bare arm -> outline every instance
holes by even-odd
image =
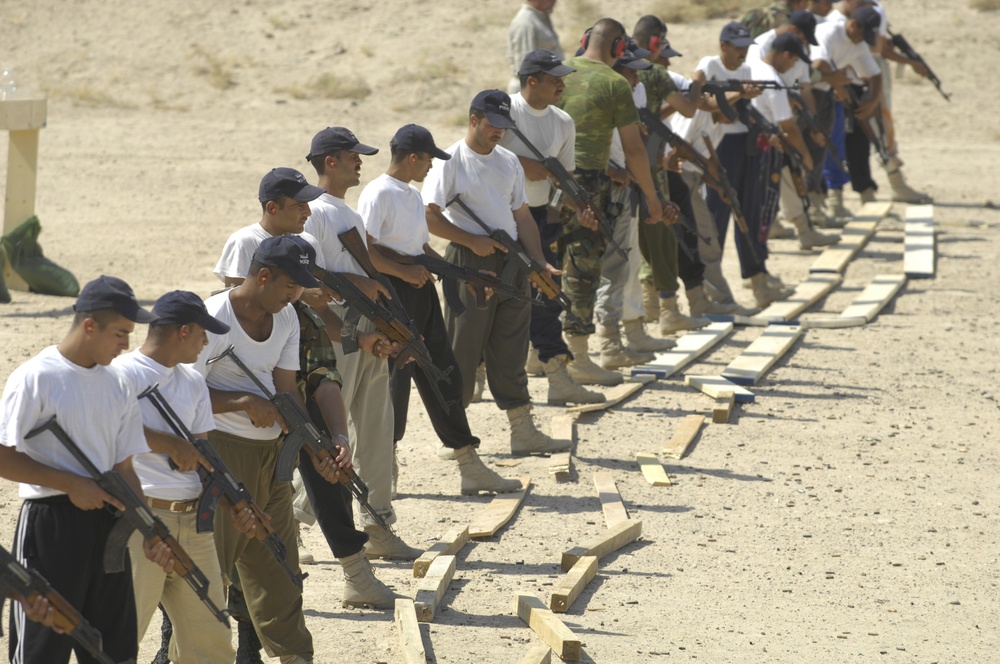
[[[794,118],[779,122],[780,129],[784,132],[786,139],[799,154],[803,161],[803,166],[808,170],[813,169],[813,164],[810,153],[804,141],[801,131]]]
[[[147,443],[152,451],[169,456],[180,472],[186,472],[196,470],[200,465],[210,471],[213,470],[207,459],[187,440],[175,435],[144,426],[144,432]]]
[[[0,477],[13,481],[44,486],[67,494],[76,507],[86,510],[102,508],[106,502],[122,511],[125,507],[115,498],[99,487],[93,480],[68,471],[58,470],[36,461],[27,455],[11,447],[0,446]]]
[[[619,129],[626,161],[626,167],[642,191],[646,198],[649,215],[648,223],[654,223],[659,220],[662,215],[662,208],[653,182],[646,151],[637,124],[633,124]]]
[[[543,254],[537,226],[526,203],[512,213],[518,230],[518,238],[519,242],[529,256],[536,261],[547,268],[550,272],[558,274],[558,270],[549,264]]]
[[[472,234],[452,224],[443,214],[439,206],[429,203],[426,207],[426,219],[430,233],[437,236],[468,248],[480,256],[487,256],[497,251],[507,252],[502,244],[487,236]]]

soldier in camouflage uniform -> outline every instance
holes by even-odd
[[[755,39],[760,35],[787,22],[790,14],[798,9],[806,9],[806,0],[778,0],[765,7],[760,7],[749,10],[740,21],[750,30],[751,37]]]

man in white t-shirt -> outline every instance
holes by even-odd
[[[565,86],[562,78],[575,70],[562,64],[559,55],[547,50],[535,50],[525,56],[518,71],[521,91],[511,96],[511,119],[537,150],[545,156],[556,157],[569,174],[575,170],[575,126],[571,117],[557,106]],[[562,336],[561,309],[556,302],[548,300],[543,307],[532,307],[531,312],[529,365],[535,360],[539,362],[548,382],[548,403],[558,405],[601,402],[605,397],[598,392],[588,390],[571,378],[565,367],[572,356]],[[499,144],[516,154],[525,174],[525,191],[530,212],[537,225],[542,250],[551,265],[559,261],[553,246],[562,234],[562,227],[558,219],[558,202],[554,209],[550,205],[556,190],[551,174],[514,132],[505,132]]]
[[[393,447],[393,415],[389,384],[388,363],[367,353],[357,352],[346,354],[341,343],[335,343],[336,365],[343,381],[341,392],[349,417],[350,438],[354,443],[354,462],[357,473],[369,487],[369,503],[390,525],[397,519],[392,507]],[[357,284],[376,284],[376,290],[386,292],[378,282],[367,278],[363,269],[347,250],[338,236],[354,228],[365,242],[367,236],[362,217],[343,200],[347,191],[360,183],[361,156],[377,154],[377,149],[363,144],[345,127],[331,127],[318,132],[312,140],[308,159],[318,174],[318,186],[327,192],[310,203],[311,214],[304,229],[317,238],[327,270],[342,273]],[[384,529],[362,510],[360,520],[369,539],[364,548],[368,557],[395,560],[413,560],[423,552],[408,545],[397,535]],[[357,324],[358,335],[374,331],[374,323],[362,317]],[[348,307],[333,302],[330,307],[343,319]]]
[[[424,207],[420,192],[410,183],[424,180],[435,159],[448,161],[450,155],[437,147],[430,132],[426,128],[412,124],[401,127],[390,141],[391,161],[388,170],[366,186],[359,199],[359,211],[365,221],[373,263],[390,281],[397,297],[422,337],[434,364],[441,367],[456,366],[456,361],[447,334],[433,277],[425,266],[414,264],[402,264],[401,257],[427,254],[441,258],[430,246]],[[510,492],[521,488],[520,481],[504,479],[482,462],[475,450],[480,441],[472,434],[462,401],[463,393],[462,376],[454,372],[449,383],[439,382],[441,397],[452,405],[446,410],[433,391],[432,377],[427,376],[422,368],[411,363],[399,367],[394,364],[389,368],[394,418],[394,442],[398,444],[405,434],[412,377],[434,430],[442,444],[451,450],[459,464],[462,494],[474,495],[481,491]]]
[[[295,541],[291,483],[276,481],[275,470],[285,426],[275,406],[269,401],[251,378],[228,356],[208,364],[233,345],[235,353],[269,391],[289,393],[304,409],[296,384],[296,372],[299,367],[299,324],[292,304],[306,288],[318,288],[321,284],[310,272],[315,264],[315,251],[308,242],[292,234],[266,238],[256,250],[245,280],[238,286],[210,297],[204,304],[210,314],[231,328],[227,334],[211,334],[194,367],[205,376],[211,396],[216,428],[207,437],[237,479],[246,487],[262,510],[271,515],[271,525],[283,542]],[[312,662],[313,643],[302,613],[302,592],[292,581],[261,542],[238,531],[233,524],[217,515],[215,533],[221,568],[225,575],[236,566],[250,617],[268,656],[279,657],[283,664],[306,664]],[[286,559],[292,570],[298,567],[298,550],[289,546]]]
[[[510,116],[510,97],[500,90],[486,90],[477,94],[471,103],[469,125],[466,136],[448,148],[449,160],[437,160],[425,180],[422,192],[428,227],[431,233],[450,241],[444,258],[458,265],[501,275],[510,257],[501,243],[493,239],[458,205],[448,205],[457,194],[489,229],[503,230],[521,245],[527,254],[551,274],[559,273],[545,258],[540,245],[538,228],[530,212],[525,192],[525,175],[516,155],[499,145],[505,130],[514,124]],[[530,302],[497,296],[488,300],[486,309],[479,309],[472,294],[459,292],[466,310],[460,315],[445,303],[445,322],[460,373],[464,382],[463,407],[470,403],[473,391],[472,378],[480,361],[484,357],[490,390],[498,407],[506,412],[511,426],[510,443],[512,454],[526,454],[557,451],[567,448],[567,441],[556,441],[539,431],[533,422],[525,368],[529,342]],[[527,272],[519,268],[513,277],[513,286],[529,295]]]
[[[508,92],[513,94],[520,89],[520,84],[518,71],[525,56],[534,50],[543,49],[554,53],[560,61],[565,57],[558,36],[551,22],[551,15],[557,0],[526,0],[510,24],[508,30],[508,59],[513,75],[509,84]]]
[[[7,380],[0,403],[0,477],[20,483],[19,494],[23,500],[11,553],[26,567],[41,574],[102,635],[104,651],[115,661],[134,661],[138,651],[136,617],[131,570],[105,573],[103,560],[107,539],[117,518],[106,506],[125,509],[120,501],[100,488],[66,447],[49,430],[27,437],[30,432],[53,418],[100,472],[117,471],[141,498],[142,491],[131,462],[134,456],[148,451],[138,405],[125,380],[107,365],[127,346],[135,324],[153,321],[154,315],[140,307],[131,288],[119,278],[103,276],[85,285],[76,302],[72,325],[59,345],[48,347],[13,371]],[[26,622],[24,608],[20,603],[12,605],[9,636],[10,660],[30,664],[67,664],[74,648],[79,659],[88,656],[75,642],[34,621]],[[165,542],[143,546],[143,554],[168,572],[174,561]]]

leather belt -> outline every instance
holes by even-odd
[[[153,508],[178,513],[185,513],[197,510],[198,499],[182,501],[160,499],[146,496],[146,501],[147,505]]]

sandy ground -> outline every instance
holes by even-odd
[[[591,477],[598,469],[612,472],[632,517],[643,519],[643,540],[602,561],[599,573],[564,620],[584,640],[584,662],[994,661],[998,647],[998,415],[994,384],[998,298],[989,284],[1000,278],[997,203],[1000,120],[992,110],[1000,92],[980,64],[996,60],[1000,44],[981,25],[998,17],[971,11],[963,2],[890,1],[893,24],[924,52],[955,98],[950,105],[910,74],[893,84],[908,178],[935,195],[940,248],[937,279],[913,282],[872,325],[846,330],[811,330],[756,388],[757,403],[739,408],[731,425],[707,425],[689,458],[666,463],[674,485],[649,487],[632,461],[636,452],[659,452],[684,415],[710,410],[711,401],[674,379],[653,384],[611,412],[580,418],[573,483],[555,484],[541,458],[500,469],[510,476],[530,475],[535,483],[517,517],[499,536],[464,548],[440,614],[422,633],[430,660],[444,662],[515,662],[540,640],[511,612],[515,590],[549,597],[562,551],[605,528]],[[49,92],[49,126],[42,133],[37,203],[45,252],[86,281],[103,272],[124,277],[147,304],[166,290],[183,287],[206,295],[218,286],[210,271],[227,234],[259,217],[256,186],[268,168],[288,165],[302,168],[312,133],[327,125],[347,125],[384,151],[365,162],[364,183],[386,167],[389,136],[408,121],[428,125],[443,146],[461,138],[468,101],[479,88],[506,86],[505,34],[518,3],[329,3],[325,6],[282,1],[136,3],[7,0],[2,8],[6,29],[0,60],[15,62],[21,82]],[[341,574],[316,529],[304,534],[320,563],[310,568],[305,599],[318,662],[400,662],[401,653],[389,613],[340,609]],[[457,469],[437,459],[426,414],[417,406],[403,443],[399,532],[422,547],[482,510],[489,498],[459,499]],[[15,303],[0,308],[0,377],[64,333],[72,300],[15,293]],[[902,271],[902,224],[891,217],[848,271],[844,284],[816,309],[837,314],[876,274]],[[714,48],[721,20],[672,26],[669,39],[686,56],[674,62],[685,73]],[[488,401],[471,407],[471,419],[488,462],[506,461],[506,418]],[[554,21],[566,40],[620,3],[561,2]],[[775,244],[772,266],[787,282],[803,279],[814,256],[783,240]],[[761,332],[743,328],[688,372],[717,373]],[[19,501],[10,484],[0,487],[0,542],[10,544]],[[406,595],[417,588],[407,565],[377,563],[378,574]],[[628,25],[650,8],[637,3],[622,18]],[[543,422],[562,410],[540,405],[535,413]],[[147,637],[139,661],[149,662],[156,645]],[[531,379],[532,393],[544,403],[544,381]],[[726,267],[736,281],[735,256]]]

